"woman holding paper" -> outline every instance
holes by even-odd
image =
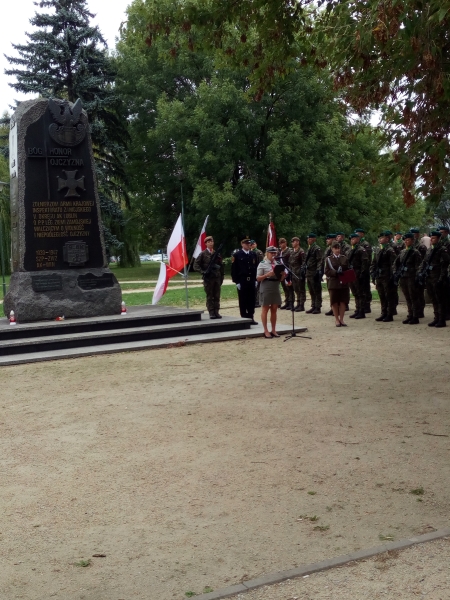
[[[349,283],[343,283],[341,279],[342,273],[349,269],[347,257],[341,253],[340,242],[334,242],[331,246],[332,252],[325,262],[325,274],[327,278],[327,285],[330,295],[330,302],[335,318],[336,327],[348,326],[344,322],[345,311],[350,299],[349,287]]]

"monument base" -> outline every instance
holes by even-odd
[[[120,286],[114,274],[107,268],[98,268],[82,269],[78,268],[74,270],[65,270],[14,272],[11,276],[10,285],[3,304],[5,316],[9,317],[10,311],[13,310],[18,323],[23,323],[47,320],[54,320],[59,317],[74,318],[93,317],[120,314],[122,298]]]

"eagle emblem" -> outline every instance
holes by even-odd
[[[61,101],[49,99],[48,107],[53,118],[56,123],[52,123],[49,128],[49,133],[52,139],[57,143],[63,146],[67,146],[71,147],[79,144],[84,140],[86,133],[86,126],[80,122],[82,111],[82,104],[80,98],[73,104],[66,100]]]

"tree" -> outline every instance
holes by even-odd
[[[395,164],[389,164],[401,175],[405,204],[411,205],[417,192],[435,203],[444,190],[449,177],[450,91],[450,33],[450,0],[333,0],[313,2],[306,0],[224,0],[219,4],[210,0],[149,0],[140,8],[140,16],[147,24],[147,43],[152,44],[164,39],[162,54],[170,61],[183,48],[210,48],[225,65],[248,65],[254,95],[259,99],[264,91],[270,90],[278,75],[284,75],[293,58],[300,64],[312,64],[333,73],[337,87],[350,107],[360,115],[369,110],[380,110],[385,143],[394,149]]]
[[[118,48],[119,75],[118,86],[130,110],[131,131],[130,160],[126,166],[131,169],[134,195],[133,206],[138,205],[142,215],[150,215],[157,227],[151,234],[162,241],[180,209],[180,186],[177,175],[181,170],[184,176],[188,237],[194,239],[205,215],[209,213],[216,238],[227,240],[228,250],[236,246],[240,234],[251,234],[263,245],[269,212],[285,235],[306,234],[311,227],[322,235],[336,228],[347,230],[359,226],[375,228],[419,224],[422,207],[407,210],[402,202],[399,181],[383,173],[390,156],[380,154],[381,141],[369,125],[358,131],[349,124],[335,95],[330,77],[320,76],[310,67],[293,66],[283,79],[279,78],[271,90],[256,100],[249,97],[248,70],[241,68],[216,68],[213,56],[181,49],[170,64],[161,60],[159,41],[149,47],[138,34],[142,24],[132,6],[129,12],[128,27]]]
[[[10,274],[10,265],[11,243],[10,233],[11,225],[11,220],[9,196],[9,187],[5,187],[0,193],[0,223],[3,246],[1,250],[3,253],[5,270],[5,274]],[[10,178],[9,172],[8,155],[6,151],[9,129],[7,125],[1,123],[9,120],[9,116],[6,112],[0,122],[0,181],[8,183]],[[1,261],[0,263],[0,274],[1,272]]]
[[[80,97],[89,116],[100,194],[104,199],[102,205],[107,221],[120,217],[120,210],[113,209],[112,200],[116,205],[129,204],[124,166],[125,152],[128,136],[123,107],[114,87],[116,72],[114,61],[107,53],[106,44],[98,28],[91,26],[90,20],[95,16],[88,11],[86,0],[44,0],[35,4],[41,8],[52,9],[52,12],[35,13],[30,22],[37,30],[26,34],[29,41],[25,44],[12,44],[19,56],[7,56],[8,61],[14,67],[5,71],[7,75],[15,76],[16,81],[10,84],[15,90],[25,93],[36,93],[45,98],[60,97],[74,102]],[[116,247],[122,244],[112,232],[110,228],[105,231],[108,242]]]

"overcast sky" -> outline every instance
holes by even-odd
[[[14,51],[11,46],[12,43],[22,43],[26,41],[25,32],[31,32],[32,28],[29,21],[37,10],[44,10],[34,6],[33,0],[3,0],[0,21],[0,115],[12,105],[14,100],[32,99],[34,95],[20,96],[7,84],[14,79],[6,76],[3,71],[9,66],[3,54],[13,55]],[[125,10],[132,0],[88,0],[89,10],[96,15],[94,23],[98,25],[109,46],[113,48],[115,44],[115,38],[118,34],[120,23],[125,20]]]

